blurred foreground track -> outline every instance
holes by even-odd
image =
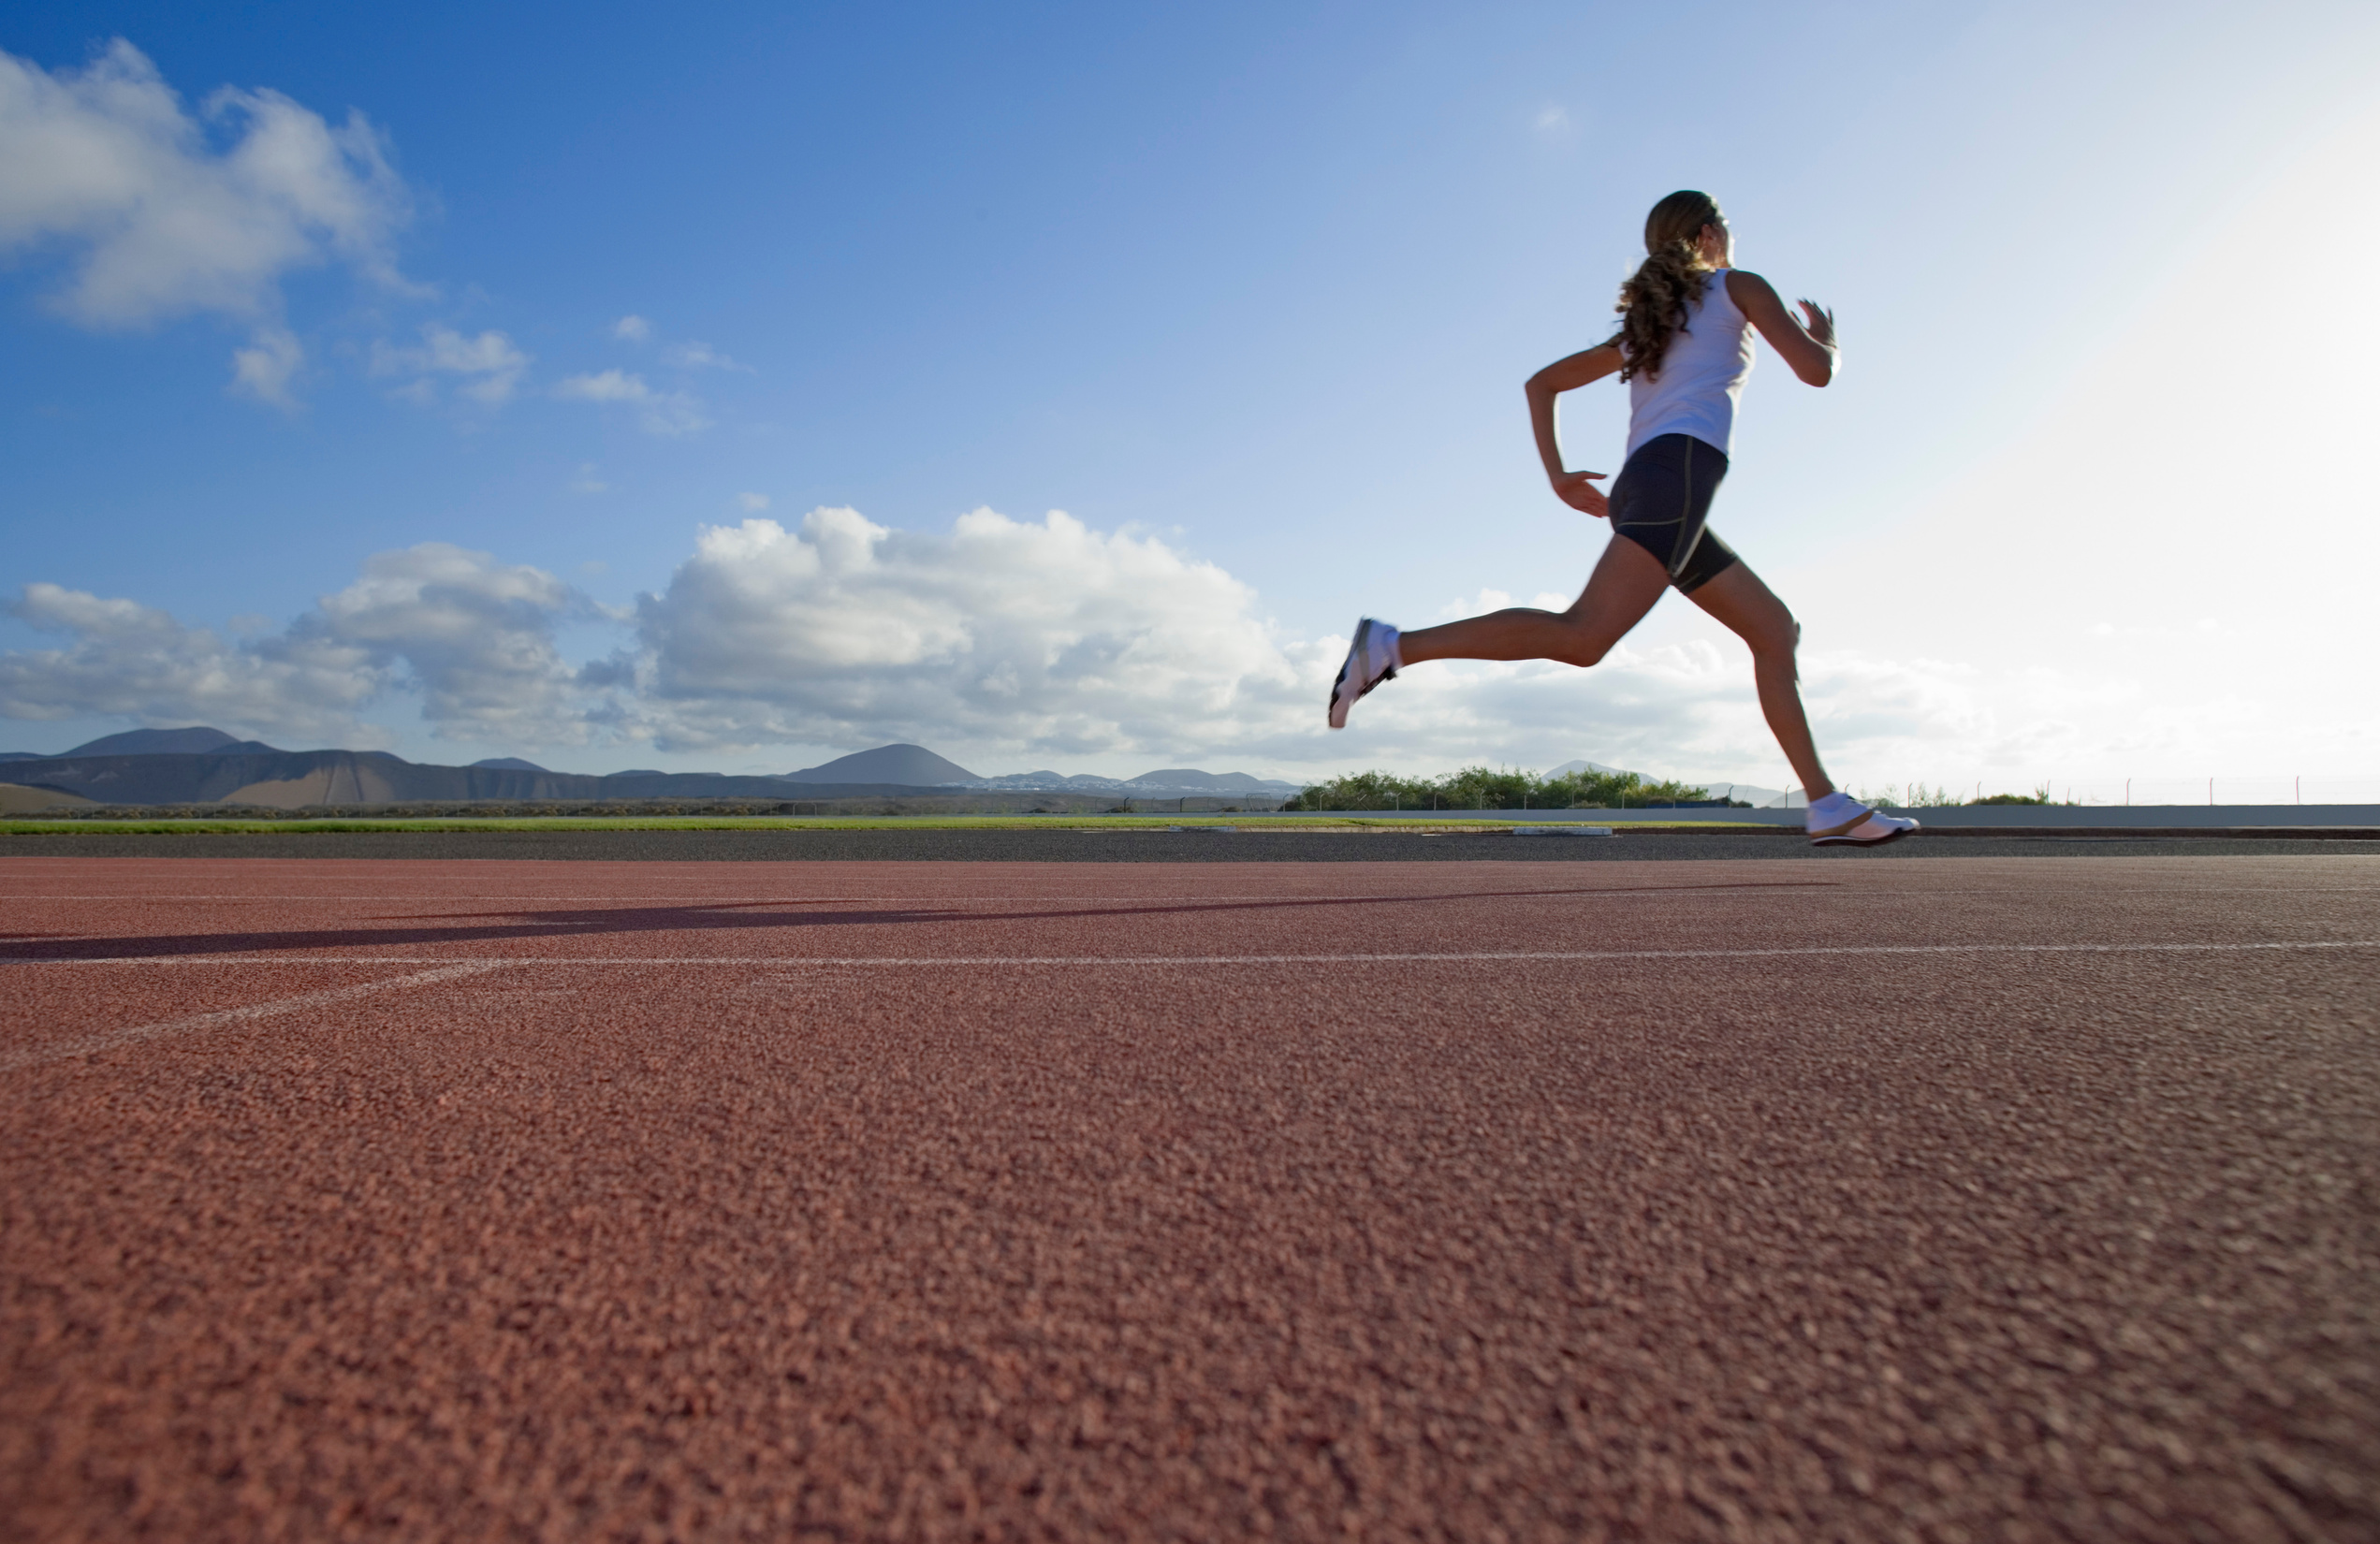
[[[1233,837],[1170,838],[1180,862],[409,862],[0,860],[0,1511],[11,1538],[1806,1538],[2374,1539],[2380,1526],[2380,860],[2341,852],[2012,859],[1982,838],[1832,857],[1768,837],[1749,862],[1680,838],[1702,862],[1631,862],[1638,841],[1268,836],[1246,841],[1420,846],[1433,862],[1215,862]]]

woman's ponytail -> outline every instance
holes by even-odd
[[[1702,228],[1723,224],[1716,203],[1704,193],[1687,190],[1671,194],[1654,206],[1644,227],[1647,255],[1634,275],[1622,284],[1616,310],[1622,314],[1623,381],[1641,373],[1657,378],[1671,340],[1686,326],[1690,307],[1700,300],[1710,272],[1697,243]]]

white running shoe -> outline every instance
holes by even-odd
[[[1901,838],[1920,829],[1918,820],[1881,814],[1838,792],[1812,802],[1805,812],[1805,830],[1814,845],[1876,846]]]
[[[1398,629],[1367,617],[1360,619],[1349,652],[1331,692],[1327,718],[1331,729],[1344,729],[1351,704],[1385,680],[1394,678],[1401,661],[1397,650]]]

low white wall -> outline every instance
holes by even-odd
[[[1904,811],[1927,826],[1951,827],[2184,828],[2281,826],[2380,827],[2380,805],[2173,806],[1977,806],[1925,808]],[[1804,822],[1802,809],[1633,808],[1628,809],[1328,811],[1369,819],[1426,821],[1458,819],[1552,821],[1608,823],[1648,821],[1773,824],[1800,828]]]

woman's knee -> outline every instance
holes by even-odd
[[[1800,623],[1788,613],[1747,632],[1744,638],[1756,657],[1789,661],[1796,657],[1801,634]]]

